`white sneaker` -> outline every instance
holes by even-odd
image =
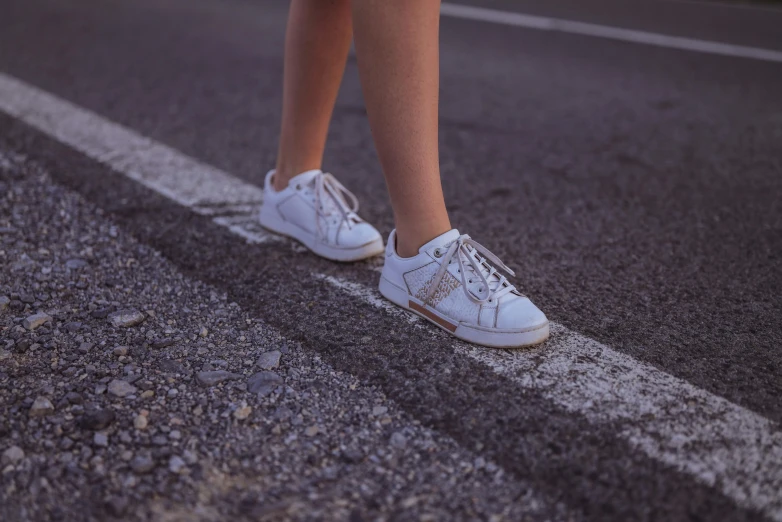
[[[386,255],[379,286],[380,293],[394,303],[425,318],[461,339],[481,345],[496,347],[517,347],[534,345],[545,341],[549,335],[549,324],[547,318],[530,300],[515,289],[489,262],[514,275],[495,255],[466,235],[461,235],[455,228],[421,247],[418,255],[404,259],[396,254],[395,230],[390,234],[386,249]]]
[[[384,250],[381,234],[357,215],[358,203],[357,198],[342,185],[333,175],[317,170],[311,170],[293,177],[285,189],[276,192],[272,184],[274,169],[266,175],[259,224],[272,231],[296,239],[316,254],[328,259],[338,261],[356,261],[380,254]]]

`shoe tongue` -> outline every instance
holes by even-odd
[[[309,183],[318,175],[323,172],[319,169],[313,169],[301,173],[292,178],[289,182],[290,185],[300,184],[305,185]]]
[[[454,241],[460,237],[460,233],[457,229],[453,229],[433,239],[424,245],[419,249],[419,253],[422,253],[432,248],[437,247],[442,247],[445,245]]]

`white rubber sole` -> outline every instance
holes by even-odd
[[[549,335],[549,322],[522,330],[502,330],[455,322],[412,296],[404,289],[400,288],[381,275],[379,286],[380,293],[390,301],[400,307],[418,315],[458,338],[479,345],[498,348],[516,348],[537,345],[548,339]]]
[[[333,261],[348,262],[363,260],[384,253],[384,245],[381,236],[376,240],[356,248],[342,248],[332,247],[317,240],[315,236],[310,234],[298,227],[271,214],[265,214],[262,210],[258,218],[261,226],[275,233],[297,240],[314,253],[320,256]]]

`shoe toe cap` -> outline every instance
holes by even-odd
[[[356,248],[373,242],[378,240],[382,241],[382,237],[378,231],[370,224],[363,222],[355,225],[349,229],[346,228],[342,230],[339,236],[339,246],[346,248]]]
[[[532,303],[530,299],[526,297],[516,295],[504,298],[499,307],[496,326],[501,329],[524,329],[533,328],[546,325],[548,321],[544,313]]]

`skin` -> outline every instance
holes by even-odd
[[[397,253],[405,258],[415,255],[423,244],[451,229],[442,191],[439,166],[438,133],[439,71],[439,0],[293,0],[287,29],[284,84],[283,117],[275,187],[282,190],[293,176],[306,170],[320,168],[330,120],[349,49],[352,31],[354,37],[360,77],[370,124],[391,200],[397,231]]]

